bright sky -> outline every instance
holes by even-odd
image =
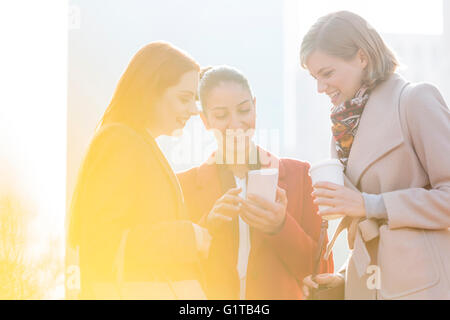
[[[361,15],[378,31],[384,33],[432,34],[441,34],[443,29],[442,0],[380,0],[372,1],[350,0],[316,0],[312,1],[308,0],[300,0],[299,7],[300,27],[304,29],[313,24],[316,19],[321,16],[333,11],[344,10],[349,10]]]

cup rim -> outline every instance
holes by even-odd
[[[278,174],[278,168],[263,168],[265,169],[252,170],[248,171],[249,176],[250,175],[259,174],[263,175],[262,174],[266,175],[277,174]]]
[[[344,169],[344,167],[340,160],[335,158],[330,158],[332,159],[326,159],[312,165],[311,166],[309,171],[311,172],[325,166],[332,166],[337,165],[342,169]]]

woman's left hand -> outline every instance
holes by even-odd
[[[355,191],[347,187],[328,182],[318,182],[314,184],[314,191],[312,194],[314,198],[314,203],[318,205],[325,205],[330,207],[317,213],[322,216],[331,215],[343,215],[353,217],[365,217],[366,213],[364,203],[364,199],[362,195],[359,191]]]
[[[284,224],[287,208],[287,198],[285,190],[277,186],[277,202],[271,202],[259,196],[251,194],[247,195],[248,200],[243,200],[240,215],[243,220],[249,225],[262,231],[271,234],[279,232]]]

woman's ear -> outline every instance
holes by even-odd
[[[200,111],[200,118],[201,118],[204,125],[206,129],[206,130],[210,130],[210,127],[209,122],[206,115],[204,111]]]
[[[256,111],[256,96],[253,97],[253,103]]]
[[[359,49],[358,52],[359,61],[361,65],[361,66],[364,70],[367,66],[368,64],[368,58],[365,52],[361,49]]]

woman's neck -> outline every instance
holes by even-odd
[[[154,139],[155,139],[162,135],[163,134],[162,130],[159,126],[151,122],[147,124],[147,130]]]
[[[248,171],[249,171],[250,155],[250,149],[257,153],[257,149],[255,144],[251,141],[250,146],[245,147],[245,161],[243,162],[238,162],[239,157],[236,153],[232,159],[236,162],[230,164],[226,164],[228,169],[232,172],[234,176],[241,178],[245,177]],[[224,154],[226,154],[226,149],[224,149]]]
[[[248,165],[246,164],[234,164],[230,165],[227,165],[227,167],[233,174],[235,176],[241,179],[244,178],[249,170]]]

